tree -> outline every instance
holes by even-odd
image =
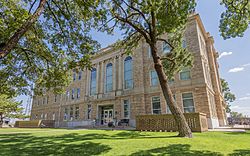
[[[230,103],[234,101],[235,101],[236,97],[231,91],[229,87],[228,83],[225,79],[221,79],[221,83],[223,96],[226,103],[227,103],[226,112],[229,113],[231,112],[230,105],[231,107]]]
[[[191,66],[192,62],[192,57],[190,52],[186,48],[182,48],[182,36],[189,16],[194,10],[195,4],[195,0],[187,1],[177,0],[161,1],[153,0],[149,1],[127,0],[111,0],[107,5],[107,14],[112,18],[102,25],[104,26],[99,29],[111,32],[114,28],[119,27],[121,31],[124,31],[123,40],[116,43],[116,47],[125,49],[126,53],[132,53],[131,48],[132,49],[139,45],[140,41],[144,40],[150,47],[155,69],[166,101],[173,115],[178,127],[179,136],[192,138],[192,133],[181,110],[176,103],[174,99],[168,83],[168,79],[171,79],[175,73],[179,72],[183,67]],[[157,43],[162,42],[171,47],[171,51],[166,54],[162,54],[162,51],[157,48]],[[167,33],[167,39],[161,36]]]
[[[23,108],[21,106],[22,102],[18,102],[13,99],[8,97],[7,95],[1,94],[0,95],[0,127],[2,127],[4,117],[5,118],[18,118],[22,117],[21,118],[25,117],[25,114],[22,113]]]
[[[221,15],[220,26],[219,25],[220,29],[221,35],[224,39],[228,39],[232,37],[241,37],[245,34],[244,33],[249,26],[250,22],[250,4],[249,0],[222,0],[220,5],[224,5],[226,9]]]
[[[0,78],[0,93],[8,94],[11,97],[23,93],[28,93],[35,82],[37,91],[36,92],[41,94],[41,89],[48,89],[53,88],[54,92],[59,92],[63,91],[64,87],[68,85],[70,81],[70,70],[75,68],[80,69],[86,68],[91,68],[90,58],[92,53],[100,47],[98,43],[92,39],[88,32],[95,23],[94,21],[100,19],[102,12],[96,12],[96,8],[101,2],[93,0],[84,1],[74,0],[21,0],[0,0]]]

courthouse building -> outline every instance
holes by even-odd
[[[47,93],[43,96],[34,96],[33,101],[31,115],[31,120],[44,119],[51,120],[55,120],[58,127],[71,127],[91,125],[94,119],[99,125],[104,125],[111,121],[125,119],[129,119],[129,126],[135,126],[135,119],[136,115],[149,114],[164,114],[171,113],[164,99],[154,67],[148,44],[142,40],[139,46],[133,50],[133,54],[129,56],[121,49],[119,50],[109,47],[102,49],[95,54],[92,59],[93,69],[77,72],[72,72],[73,80],[66,90],[66,93],[62,95],[55,95],[52,93]],[[217,60],[218,54],[213,45],[214,39],[206,32],[198,13],[190,18],[185,33],[185,38],[182,45],[185,46],[193,53],[194,59],[194,64],[192,68],[186,68],[174,76],[174,79],[169,82],[176,101],[180,108],[185,112],[200,112],[206,114],[209,128],[215,128],[226,124],[225,104],[222,94]],[[159,48],[164,53],[169,52],[169,47],[163,43],[159,43]]]

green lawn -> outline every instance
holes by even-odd
[[[6,129],[0,129],[0,156],[6,156],[11,155],[15,156],[26,155],[40,155],[44,156],[51,155],[64,155],[68,156],[73,155],[82,155],[86,156],[95,155],[109,155],[113,156],[122,155],[129,155],[134,156],[139,155],[152,156],[150,155],[191,156],[197,156],[201,155],[210,156],[228,155],[233,156],[250,156],[250,130],[246,133],[213,132],[199,133],[194,133],[194,139],[181,138],[175,137],[177,133],[163,132],[148,132],[126,131],[95,130],[77,130],[55,129]]]

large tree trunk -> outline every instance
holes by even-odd
[[[32,16],[30,16],[27,20],[14,34],[9,40],[4,43],[1,43],[0,48],[0,58],[4,58],[17,44],[21,38],[31,27],[41,14],[43,10],[47,0],[40,0],[39,6],[38,7]]]
[[[165,99],[169,107],[171,112],[173,115],[178,128],[179,134],[178,136],[192,138],[192,133],[190,128],[187,123],[185,118],[181,110],[178,106],[173,97],[172,91],[171,90],[168,84],[168,80],[166,75],[160,58],[157,53],[157,51],[156,44],[151,44],[151,50],[153,58],[155,70],[156,70],[163,93]]]
[[[0,128],[2,128],[3,122],[3,116],[1,112],[0,113]]]

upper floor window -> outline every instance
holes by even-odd
[[[132,71],[133,73],[132,68],[132,58],[133,57],[129,56],[124,60],[124,85],[125,89],[131,89],[133,86],[133,78]]]
[[[79,71],[78,74],[78,80],[81,80],[82,75],[82,71]]]
[[[150,73],[151,82],[150,80],[151,83],[151,86],[157,86],[158,84],[158,76],[155,70],[152,70]]]
[[[73,100],[75,97],[75,91],[76,90],[72,89],[72,95],[71,99]]]
[[[68,101],[70,97],[70,92],[68,91],[66,91],[66,101]]]
[[[108,92],[112,91],[112,75],[113,77],[112,70],[112,65],[110,62],[108,65],[107,63],[106,70],[106,92]]]
[[[149,58],[152,57],[151,48],[152,47],[148,46],[148,56]]]
[[[124,118],[129,118],[130,114],[130,104],[129,100],[124,100],[123,110],[124,112]]]
[[[75,98],[79,99],[80,97],[80,88],[77,88],[77,97]]]
[[[183,39],[182,42],[182,48],[187,48],[187,46],[186,39]]]
[[[96,79],[97,73],[96,68],[95,68],[91,70],[91,76],[90,91],[90,95],[95,95],[96,93]]]
[[[183,68],[185,69],[181,70],[180,75],[180,80],[187,80],[191,79],[191,72],[189,68]]]
[[[161,110],[160,97],[152,97],[152,110],[153,114],[161,114]]]
[[[162,50],[164,54],[169,53],[171,50],[171,48],[169,44],[165,42],[163,42],[162,46]]]
[[[193,94],[191,93],[183,93],[182,96],[183,104],[184,112],[186,113],[195,112],[195,110],[193,98]]]
[[[76,73],[77,72],[73,71],[73,81],[77,80],[76,79]]]
[[[57,95],[55,94],[54,98],[54,102],[57,102]]]

